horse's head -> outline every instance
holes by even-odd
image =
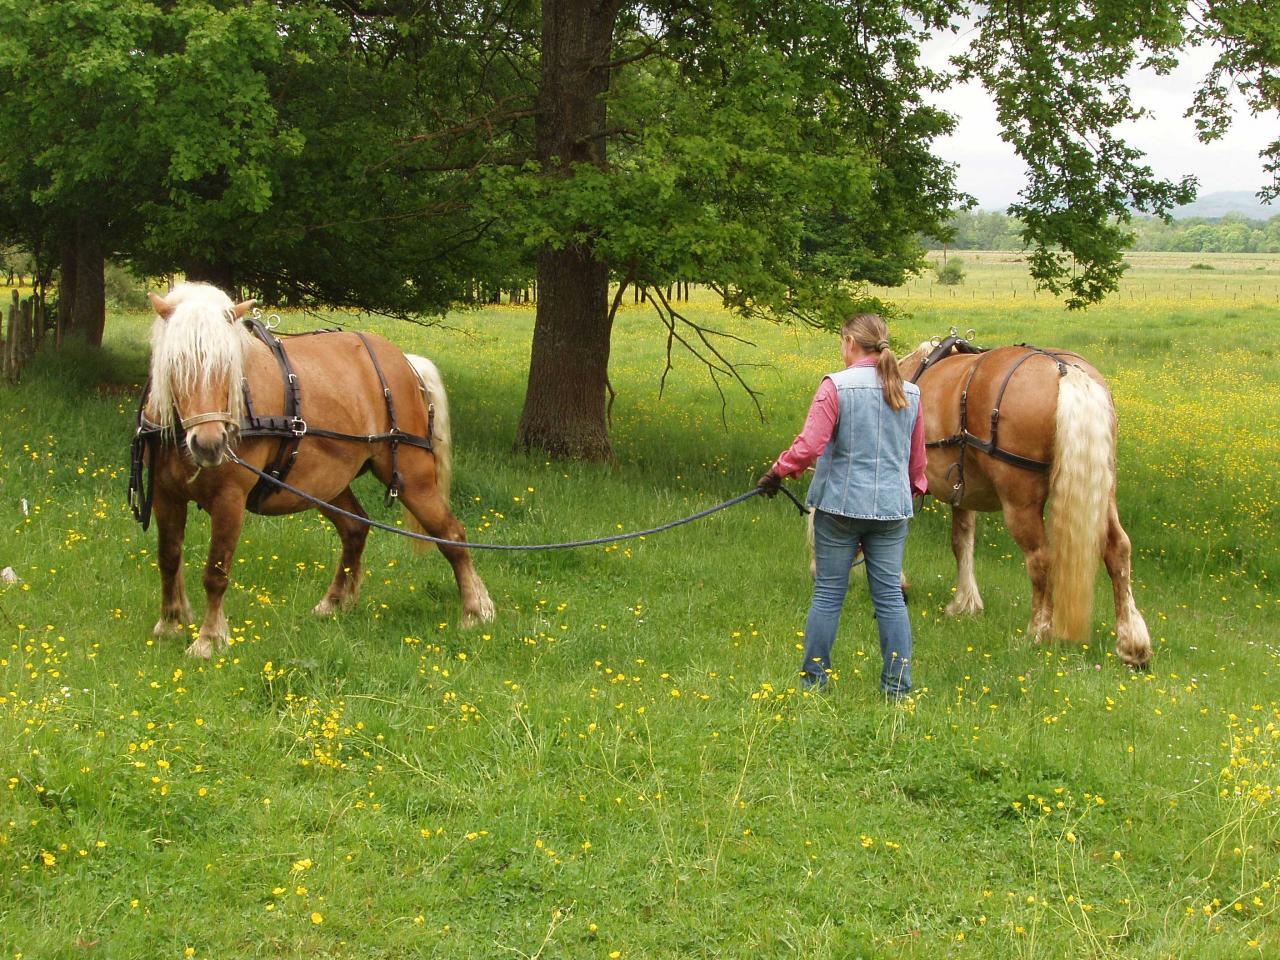
[[[184,429],[187,449],[198,467],[213,467],[223,462],[238,436],[243,407],[241,384],[245,343],[250,335],[239,322],[252,307],[255,301],[234,304],[220,289],[204,283],[181,283],[167,298],[149,294],[157,316],[152,332],[151,387],[148,415],[163,428],[172,431],[177,423]]]

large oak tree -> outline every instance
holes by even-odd
[[[914,0],[892,6],[835,0],[464,0],[456,3],[338,0],[160,3],[141,0],[0,0],[0,238],[63,251],[64,288],[98,287],[101,256],[120,255],[151,271],[175,269],[249,287],[272,299],[364,307],[406,315],[442,310],[487,288],[536,279],[539,296],[527,391],[516,446],[568,457],[610,458],[606,411],[610,336],[615,308],[630,287],[644,291],[671,345],[687,345],[717,379],[736,376],[717,335],[682,315],[663,290],[676,279],[710,284],[736,311],[785,321],[830,323],[872,283],[894,285],[922,264],[921,234],[945,235],[948,211],[965,200],[932,145],[954,122],[925,96],[968,78],[990,90],[1006,138],[1028,164],[1030,181],[1016,205],[1037,280],[1079,307],[1115,289],[1132,211],[1162,212],[1188,197],[1193,184],[1161,181],[1116,131],[1139,113],[1126,82],[1135,66],[1166,70],[1188,46],[1212,43],[1220,56],[1193,107],[1207,138],[1222,132],[1233,88],[1256,113],[1279,108],[1280,21],[1274,0],[1116,0],[1106,2]],[[968,50],[943,69],[921,62],[921,44],[938,31],[959,30],[972,37]],[[1280,176],[1280,141],[1270,151],[1271,171]]]

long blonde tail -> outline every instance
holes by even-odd
[[[449,500],[453,468],[452,457],[451,423],[447,396],[440,373],[433,362],[422,356],[406,354],[407,359],[417,375],[422,386],[425,402],[433,409],[432,432],[431,438],[436,464],[436,480],[438,489],[446,504]],[[405,509],[406,526],[417,533],[427,533],[410,510]],[[418,540],[414,546],[420,551],[430,550],[431,544]]]
[[[806,512],[806,544],[809,560],[809,572],[811,580],[816,580],[816,549],[815,520],[816,508],[809,508]]]
[[[1050,480],[1051,514],[1050,523],[1051,563],[1050,586],[1053,609],[1051,629],[1055,635],[1080,642],[1088,638],[1091,627],[1095,578],[1106,531],[1107,510],[1114,481],[1114,416],[1108,391],[1078,368],[1070,365],[1059,383],[1053,465]]]

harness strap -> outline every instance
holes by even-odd
[[[909,380],[917,384],[927,369],[939,361],[951,355],[954,349],[955,354],[978,355],[988,352],[986,348],[976,346],[968,339],[953,332],[939,342],[922,362]]]
[[[393,395],[374,351],[365,334],[358,331],[356,333],[365,347],[381,386],[386,405],[389,425],[385,436],[389,446],[391,472],[385,500],[385,506],[391,506],[399,496],[403,488],[403,480],[398,470],[397,461],[397,448],[400,441],[400,433],[397,423]]]
[[[242,436],[245,430],[252,431],[259,436],[281,436],[281,441],[268,464],[265,472],[278,481],[287,478],[297,454],[301,438],[307,431],[307,425],[300,415],[300,390],[297,377],[292,370],[282,343],[257,318],[250,318],[248,324],[255,335],[268,347],[276,361],[282,378],[284,413],[287,431],[257,432],[262,430],[253,414],[247,377],[243,383],[246,402],[246,422],[242,428]],[[247,508],[257,513],[265,500],[277,490],[261,477],[249,494]]]
[[[1079,355],[1068,351],[1050,351],[1024,343],[1016,345],[1027,350],[1007,371],[1000,385],[990,416],[991,435],[989,440],[983,440],[969,431],[967,424],[967,405],[968,391],[978,368],[986,357],[981,355],[969,371],[961,393],[959,415],[959,431],[950,437],[925,443],[928,448],[960,447],[957,463],[948,470],[948,478],[955,474],[950,501],[953,506],[958,506],[963,499],[965,488],[964,472],[966,448],[971,447],[991,457],[1019,468],[1037,472],[1050,471],[1051,463],[1022,456],[1001,448],[998,441],[999,418],[1004,395],[1014,374],[1022,364],[1034,356],[1041,354],[1057,362],[1060,377],[1066,374],[1066,365],[1062,357],[1073,357],[1080,359]],[[938,350],[952,348],[948,341],[956,338],[947,337],[928,358],[930,364],[939,360]],[[922,365],[913,382],[924,372]]]
[[[929,367],[939,360],[950,354],[958,339],[955,335],[950,335],[942,340],[921,363],[909,381],[913,383],[917,383]]]
[[[203,423],[219,421],[238,425],[238,421],[234,420],[229,411],[215,411],[180,419],[180,423],[184,430]]]
[[[149,528],[154,496],[154,477],[155,445],[159,442],[160,428],[145,418],[144,411],[150,388],[149,376],[140,398],[136,415],[135,433],[130,446],[130,471],[126,499],[135,520],[140,523],[145,531]],[[147,453],[151,456],[147,463]]]

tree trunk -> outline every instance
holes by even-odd
[[[71,317],[72,328],[92,346],[101,347],[105,325],[105,261],[100,224],[94,218],[84,217],[77,220],[75,247],[75,297]]]
[[[74,308],[77,287],[76,280],[76,246],[73,237],[65,237],[60,246],[60,263],[57,312],[58,331],[56,341],[57,348],[61,349],[65,336],[73,332]]]
[[[515,444],[519,451],[540,450],[558,458],[613,459],[606,419],[607,374],[610,333],[607,264],[599,259],[589,241],[560,248],[547,246],[538,254],[536,284],[538,293],[528,386]],[[541,73],[536,131],[537,154],[547,176],[573,176],[575,164],[605,165],[605,96],[609,83],[608,64],[620,0],[543,0]]]
[[[538,257],[541,296],[537,309],[528,386],[516,446],[521,450],[537,449],[558,458],[608,460],[613,458],[605,414],[610,336],[606,266],[582,248],[570,247],[563,251],[543,250]],[[553,322],[545,319],[546,304],[556,304]]]

